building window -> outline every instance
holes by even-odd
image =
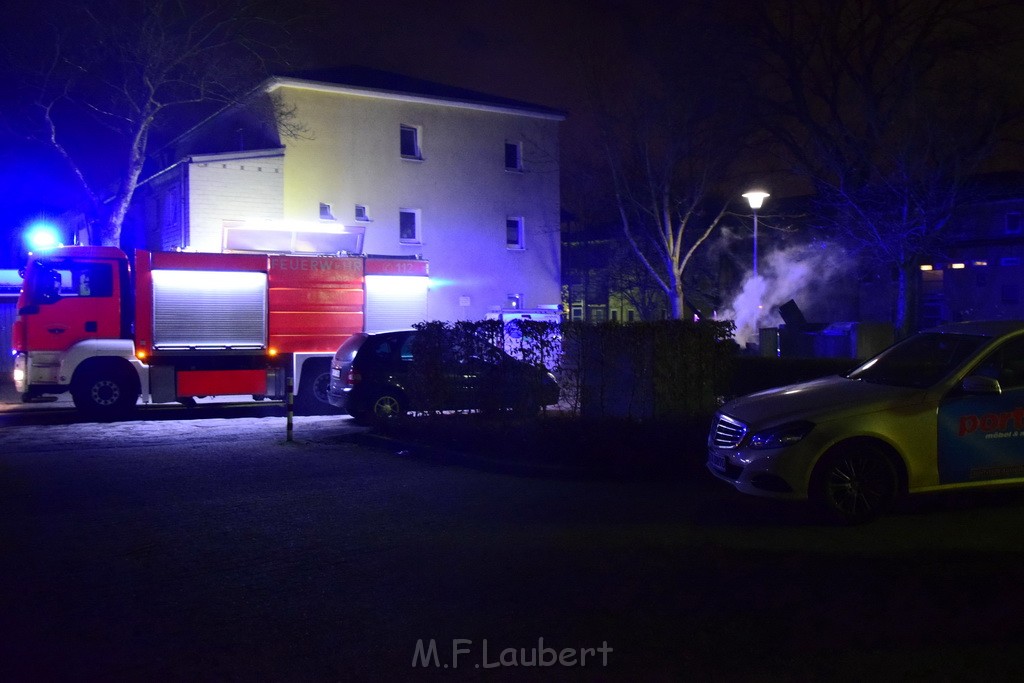
[[[505,142],[505,169],[512,171],[522,171],[522,165],[521,144],[516,142]]]
[[[416,127],[405,125],[400,125],[400,150],[402,158],[411,159],[422,160],[422,156],[420,142],[420,130]]]
[[[354,212],[355,212],[355,220],[367,222],[371,221],[368,211],[367,207],[364,205],[356,204]]]
[[[1006,216],[1005,230],[1007,234],[1018,234],[1022,233],[1021,212],[1008,212]]]
[[[421,227],[420,214],[419,210],[413,209],[399,209],[399,242],[405,244],[417,244],[421,243]]]
[[[335,220],[332,210],[331,204],[320,202],[319,205],[319,215],[320,219],[325,220]]]
[[[506,245],[508,249],[524,249],[523,221],[523,217],[510,217],[506,219]]]
[[[584,309],[580,306],[573,306],[571,310],[571,319],[574,321],[580,321],[584,320]]]

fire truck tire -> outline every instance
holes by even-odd
[[[338,410],[329,403],[328,395],[330,383],[330,369],[329,360],[308,360],[303,367],[299,387],[299,392],[295,399],[295,412],[304,415],[333,414]]]
[[[76,408],[84,414],[97,419],[119,419],[127,416],[135,409],[140,393],[137,380],[131,368],[108,365],[101,365],[80,370],[72,385],[72,397]]]

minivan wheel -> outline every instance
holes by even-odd
[[[869,521],[888,510],[896,498],[898,487],[898,477],[890,459],[876,448],[866,444],[848,444],[833,449],[824,455],[815,470],[812,480],[810,493],[815,501],[831,519],[848,524],[857,524]]]
[[[371,411],[374,420],[380,422],[395,419],[404,415],[404,409],[402,399],[394,393],[385,393],[377,397],[372,404]]]

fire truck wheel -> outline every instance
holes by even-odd
[[[295,409],[297,413],[305,415],[330,414],[338,411],[329,403],[328,395],[330,384],[330,367],[328,361],[317,361],[309,360],[302,369],[299,394],[295,398]]]
[[[73,385],[72,396],[76,408],[85,414],[100,419],[116,419],[127,416],[135,407],[140,393],[128,368],[102,368],[88,369]]]

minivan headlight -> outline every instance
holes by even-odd
[[[814,423],[805,420],[801,420],[780,425],[772,428],[759,431],[751,435],[747,444],[749,448],[758,449],[782,448],[796,443],[803,439],[814,427]]]

